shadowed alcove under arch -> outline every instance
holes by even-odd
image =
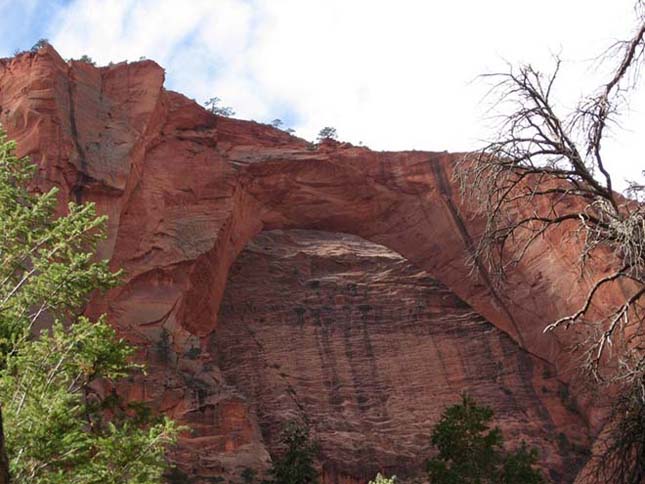
[[[447,288],[393,250],[354,235],[308,230],[264,231],[250,241],[231,266],[218,317],[218,325],[209,345],[227,386],[248,404],[248,418],[257,421],[266,450],[275,455],[280,428],[289,420],[308,421],[321,448],[321,459],[327,482],[361,482],[381,470],[403,476],[422,473],[428,455],[430,432],[444,407],[457,401],[464,390],[495,410],[497,421],[512,445],[524,440],[540,448],[541,458],[557,482],[568,482],[578,469],[581,456],[571,452],[568,442],[584,443],[584,425],[569,400],[567,387],[556,379],[552,367],[519,347],[510,337],[485,320]]]

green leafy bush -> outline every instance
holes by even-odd
[[[393,476],[389,478],[387,478],[383,476],[379,473],[378,472],[374,480],[370,480],[368,484],[395,484],[396,482],[396,476]]]

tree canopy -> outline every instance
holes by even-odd
[[[533,466],[537,461],[537,450],[527,448],[524,444],[514,452],[504,451],[502,433],[498,427],[490,428],[494,413],[489,407],[477,405],[471,397],[463,395],[461,403],[449,407],[444,411],[440,420],[433,429],[431,441],[439,453],[427,462],[427,469],[431,484],[537,484],[545,482],[543,476]]]
[[[294,422],[289,422],[284,429],[281,435],[280,442],[284,448],[284,452],[273,460],[273,464],[270,470],[271,480],[271,484],[318,484],[318,472],[315,466],[318,449],[317,445],[311,441],[308,427]]]
[[[93,204],[68,204],[64,216],[56,216],[58,191],[55,187],[43,194],[32,194],[28,188],[36,169],[27,158],[15,157],[15,144],[0,130],[0,401],[2,405],[5,444],[11,478],[15,483],[71,483],[75,484],[104,483],[158,483],[166,467],[164,450],[173,443],[178,430],[173,421],[162,418],[151,418],[136,405],[124,403],[120,400],[112,382],[140,368],[130,361],[134,349],[117,336],[104,317],[93,322],[82,315],[84,305],[94,291],[107,289],[117,284],[121,274],[110,272],[107,261],[95,261],[96,244],[105,236],[105,217],[97,217]]]

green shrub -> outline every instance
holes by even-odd
[[[393,476],[389,478],[387,478],[383,476],[379,473],[378,472],[374,480],[370,480],[368,484],[395,484],[396,482],[396,476]]]
[[[337,130],[333,127],[325,127],[320,130],[317,137],[317,141],[320,142],[324,140],[337,140],[338,138]]]
[[[490,407],[476,405],[475,400],[464,394],[461,403],[448,407],[433,430],[431,441],[438,453],[436,457],[428,461],[427,468],[431,484],[480,484],[484,483],[497,484],[538,484],[546,481],[540,472],[532,467],[537,463],[537,450],[528,449],[524,443],[516,452],[506,452],[503,447],[503,437],[499,427],[489,428],[494,414]]]
[[[221,99],[218,97],[213,97],[209,99],[203,104],[207,110],[213,114],[225,117],[230,117],[235,115],[235,112],[233,108],[228,106],[221,106]]]
[[[310,440],[309,430],[306,426],[300,425],[294,422],[290,422],[286,426],[281,435],[280,441],[285,450],[283,454],[278,458],[274,459],[270,474],[272,478],[269,482],[272,484],[318,484],[318,472],[315,467],[315,462],[318,452],[318,446]]]

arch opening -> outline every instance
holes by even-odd
[[[558,482],[570,481],[584,459],[563,445],[563,439],[578,446],[587,445],[586,425],[566,397],[568,388],[556,378],[554,368],[519,347],[509,336],[488,322],[449,289],[393,250],[353,235],[309,230],[277,230],[261,232],[247,244],[230,269],[218,317],[218,325],[209,343],[227,391],[238,400],[249,429],[254,427],[266,460],[256,459],[260,471],[267,466],[266,456],[277,452],[279,430],[288,420],[308,421],[320,446],[325,482],[367,482],[378,470],[405,476],[421,475],[430,452],[429,443],[431,429],[445,407],[455,402],[464,390],[495,410],[496,419],[511,446],[523,440],[540,448],[544,465]],[[249,454],[258,452],[258,447],[240,445],[235,451]]]

